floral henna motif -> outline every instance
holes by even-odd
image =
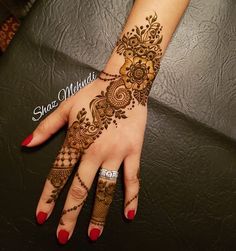
[[[120,69],[120,75],[124,82],[126,88],[132,91],[133,97],[137,100],[139,104],[146,105],[148,96],[151,88],[152,83],[160,67],[160,61],[162,54],[162,50],[160,46],[163,37],[160,34],[162,30],[162,26],[157,22],[157,17],[156,12],[154,16],[150,15],[150,16],[146,18],[147,22],[148,22],[146,26],[137,26],[130,32],[128,32],[122,36],[122,38],[118,40],[117,45],[117,53],[124,56],[125,62]]]
[[[148,84],[153,80],[155,76],[155,72],[154,70],[152,61],[139,57],[136,57],[132,58],[127,58],[124,65],[121,67],[120,72],[123,79],[124,79],[126,88],[136,90],[142,90],[147,87]]]
[[[96,193],[96,198],[94,207],[92,215],[91,222],[92,223],[96,225],[102,226],[105,224],[105,220],[111,203],[113,198],[114,192],[115,192],[116,182],[112,182],[107,180],[103,178],[100,178],[98,182]]]
[[[109,81],[107,88],[98,95],[89,104],[92,120],[88,118],[87,113],[84,107],[78,112],[76,122],[75,120],[68,130],[66,139],[49,174],[48,179],[55,188],[47,201],[48,203],[55,202],[61,190],[71,173],[74,166],[86,149],[101,135],[103,130],[107,128],[112,122],[117,128],[117,120],[127,118],[126,114],[126,110],[134,108],[136,101],[145,107],[152,83],[160,67],[160,61],[162,54],[162,50],[160,46],[162,39],[161,31],[162,27],[157,21],[157,14],[146,18],[147,24],[144,26],[136,27],[122,36],[118,41],[116,50],[119,55],[123,55],[124,59],[124,63],[121,67],[118,75],[109,74],[102,71],[99,78],[104,81]]]

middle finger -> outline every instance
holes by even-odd
[[[57,230],[57,234],[59,243],[64,244],[69,240],[72,234],[77,221],[78,216],[84,203],[86,199],[90,188],[92,184],[97,171],[100,165],[99,160],[95,161],[90,158],[82,158],[78,169],[76,173],[68,193],[67,197],[61,217]]]

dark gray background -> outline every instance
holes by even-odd
[[[113,48],[133,2],[124,0],[114,1],[97,0],[93,1],[58,1],[38,0],[33,7],[7,51],[0,59],[0,142],[1,152],[0,199],[0,251],[77,250],[123,250],[202,251],[206,250],[217,251],[233,251],[236,247],[236,75],[236,2],[232,0],[192,0],[174,36],[162,61],[162,66],[153,86],[149,103],[148,121],[142,156],[142,185],[138,215],[133,223],[128,223],[122,218],[123,188],[121,177],[118,183],[118,187],[104,233],[97,243],[90,243],[87,237],[87,229],[92,207],[95,185],[79,219],[75,233],[69,243],[62,248],[58,245],[54,236],[66,195],[64,191],[51,218],[42,226],[37,225],[34,218],[35,208],[50,166],[64,138],[65,130],[61,131],[41,147],[26,151],[21,151],[20,143],[38,124],[31,119],[33,109],[39,105],[46,105],[56,98],[58,91],[73,82],[84,80],[92,70],[97,72],[103,68]]]

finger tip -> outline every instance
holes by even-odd
[[[40,211],[36,216],[37,223],[40,225],[44,224],[47,219],[48,215],[48,214],[42,211]]]
[[[101,229],[94,227],[90,230],[89,235],[89,237],[91,241],[95,241],[100,237],[101,233]]]
[[[129,220],[133,220],[135,217],[135,210],[131,209],[133,210],[129,210],[127,213],[126,219],[127,218]]]
[[[59,243],[63,245],[64,245],[68,242],[69,236],[69,232],[63,229],[59,230],[57,237]]]
[[[33,138],[33,134],[28,135],[21,143],[21,146],[24,147],[29,147],[31,142]]]

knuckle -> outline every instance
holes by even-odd
[[[67,106],[68,102],[69,101],[65,100],[63,101],[59,104],[59,108],[63,109]]]
[[[44,133],[46,130],[47,126],[47,122],[44,120],[40,122],[38,126],[37,131],[40,133]]]
[[[71,190],[70,188],[70,193],[71,197],[75,200],[80,200],[85,199],[86,195],[87,197],[87,193],[86,189],[81,186],[72,186]]]
[[[61,112],[66,112],[67,111],[70,106],[71,108],[71,104],[73,104],[67,99],[63,101],[59,104],[59,106],[57,110]]]
[[[139,180],[137,176],[138,175],[128,175],[130,176],[126,176],[125,179],[125,183],[128,185],[139,185]]]
[[[47,193],[42,193],[41,198],[42,203],[47,204],[48,204],[48,200],[49,202],[51,198],[49,192]]]
[[[129,147],[130,152],[134,154],[140,154],[142,144],[138,141],[132,140],[134,141],[130,142]]]

